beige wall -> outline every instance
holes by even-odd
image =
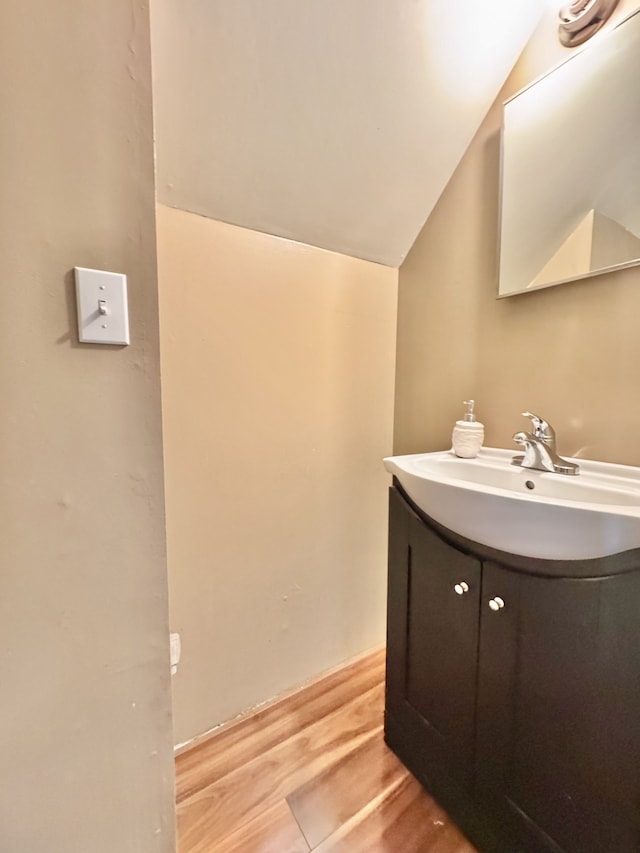
[[[243,229],[161,206],[158,211],[163,403],[171,621],[183,640],[183,659],[173,682],[176,743],[182,742],[384,640],[387,478],[380,460],[391,451],[397,285],[396,270]]]
[[[2,6],[0,66],[2,197],[0,208],[0,395],[0,512],[2,531],[0,685],[0,849],[5,853],[166,853],[174,849],[169,685],[154,218],[154,195],[147,3],[130,0],[52,4],[46,0],[26,0]],[[129,348],[78,346],[72,276],[73,265],[113,269],[129,276],[132,344]]]
[[[640,396],[637,392],[637,366],[640,362],[640,270],[634,269],[497,301],[497,234],[499,166],[499,136],[502,100],[555,64],[565,53],[555,39],[555,15],[543,22],[476,137],[400,271],[395,433],[395,452],[402,453],[448,448],[453,421],[460,415],[462,400],[475,397],[479,419],[485,423],[487,446],[512,447],[511,435],[526,425],[519,413],[529,408],[546,416],[557,428],[560,453],[640,465],[640,446],[637,435],[640,418]],[[618,18],[639,4],[622,2],[618,11]]]

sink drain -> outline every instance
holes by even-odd
[[[531,490],[535,489],[535,484],[533,481],[529,480],[528,480],[524,482],[527,489]]]

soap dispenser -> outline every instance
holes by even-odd
[[[474,400],[464,401],[465,411],[463,419],[456,421],[452,434],[452,448],[454,453],[459,457],[468,458],[472,458],[477,456],[484,440],[484,428],[483,424],[477,421],[474,412]]]

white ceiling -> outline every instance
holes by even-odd
[[[231,223],[394,266],[400,266],[541,15],[546,0],[266,0],[152,0],[152,21],[158,188],[159,202]]]

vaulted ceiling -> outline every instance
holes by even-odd
[[[228,222],[393,266],[400,266],[541,15],[545,0],[235,0],[153,0],[152,19],[158,198],[162,203]]]

